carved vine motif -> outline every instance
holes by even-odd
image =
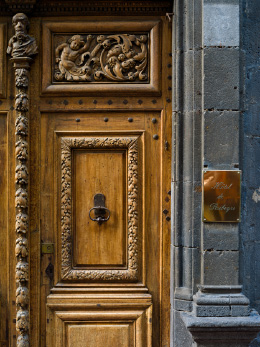
[[[18,237],[20,238],[16,239],[16,245],[15,252],[16,256],[20,258],[24,258],[28,256],[28,240],[26,238]],[[18,288],[20,288],[19,286]]]
[[[15,171],[15,175],[16,183],[19,184],[28,184],[28,171],[26,166],[24,165],[17,165]]]
[[[22,347],[29,347],[29,336],[27,335],[20,335],[17,340],[17,346]]]
[[[138,281],[140,249],[140,236],[138,232],[138,137],[96,137],[94,138],[88,137],[86,138],[62,138],[61,141],[61,276],[63,280],[79,280],[84,279],[92,281],[98,281],[102,280],[109,281]],[[72,264],[72,191],[71,173],[72,167],[72,148],[96,149],[103,148],[124,148],[128,150],[128,270],[83,270],[73,269]]]
[[[15,277],[17,285],[16,298],[16,329],[19,335],[17,339],[17,347],[29,347],[29,288],[28,284],[29,278],[29,271],[28,254],[29,252],[27,234],[29,225],[28,206],[28,182],[29,178],[28,161],[28,144],[27,140],[28,132],[28,121],[29,99],[28,95],[29,77],[29,68],[32,61],[31,57],[37,53],[37,48],[35,40],[27,34],[29,23],[27,16],[22,13],[18,13],[13,18],[13,24],[15,31],[15,35],[10,39],[7,50],[7,53],[11,55],[15,70],[15,75],[16,95],[15,100],[16,120],[15,124],[16,130],[16,142],[15,147],[16,160],[15,177],[16,189],[15,196],[16,218],[16,243],[15,247],[16,263],[16,273]]]
[[[16,135],[28,135],[28,119],[25,117],[21,115],[20,114],[16,120],[15,127],[16,125]]]
[[[16,291],[17,303],[19,303],[21,307],[24,307],[29,304],[29,291],[27,287],[18,287]]]
[[[28,158],[28,143],[26,141],[22,140],[22,136],[21,138],[20,136],[19,141],[17,141],[15,147],[16,145],[16,157],[17,159],[22,161],[22,160],[26,161]]]
[[[27,208],[28,206],[28,194],[26,190],[21,188],[20,188],[16,191],[15,198],[15,204],[16,208],[20,209]]]
[[[131,82],[130,81],[148,82],[148,74],[147,70],[148,64],[148,35],[120,34],[113,35],[87,35],[86,38],[81,35],[74,35],[65,42],[58,45],[55,50],[55,64],[54,80],[59,82],[64,81],[84,81],[86,82],[103,81]]]
[[[29,108],[28,101],[28,95],[26,93],[20,92],[20,93],[16,95],[15,100],[16,98],[15,105],[15,109],[18,111],[24,111],[24,112],[28,111],[28,106]]]
[[[16,266],[16,280],[18,283],[22,282],[26,282],[28,281],[29,273],[29,266],[28,262],[23,261],[19,261]]]
[[[29,74],[28,70],[24,69],[16,69],[15,71],[16,87],[28,87],[29,79]]]
[[[22,333],[23,333],[29,330],[29,315],[28,311],[23,310],[19,310],[17,313],[16,327],[19,332]]]
[[[28,224],[29,226],[28,219],[29,219],[27,214],[19,212],[16,216],[16,232],[19,233],[26,234],[28,230]]]

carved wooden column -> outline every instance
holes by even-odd
[[[16,259],[16,282],[17,286],[16,297],[16,329],[18,333],[17,346],[22,347],[29,347],[29,255],[28,240],[29,218],[29,203],[28,199],[29,193],[28,189],[29,171],[28,142],[27,142],[29,126],[29,98],[28,94],[30,65],[33,61],[32,57],[37,53],[37,48],[35,39],[26,34],[29,27],[29,22],[26,14],[18,13],[13,18],[13,24],[15,31],[15,35],[10,39],[7,50],[7,53],[11,55],[15,73],[16,96],[15,99],[16,121],[15,125],[16,129],[16,143],[15,147],[16,162],[15,177],[16,189],[15,196],[16,218],[16,245],[15,249]]]

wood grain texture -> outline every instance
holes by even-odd
[[[105,344],[112,346],[133,347],[135,342],[134,329],[133,324],[120,324],[116,322],[113,324],[101,324],[67,324],[65,338],[68,344],[68,347],[72,347],[76,345],[79,347],[83,347],[87,346],[92,347],[101,346]]]
[[[148,300],[141,297],[136,303],[130,301],[126,301],[122,298],[114,296],[112,301],[104,307],[102,298],[98,300],[101,308],[97,310],[93,305],[85,306],[83,296],[79,302],[74,304],[74,310],[67,306],[70,298],[64,299],[51,295],[51,301],[56,302],[56,306],[48,304],[47,345],[56,347],[67,346],[91,346],[127,346],[125,347],[139,346],[152,347],[152,332],[151,328],[152,318],[152,313],[151,296]],[[124,305],[120,307],[115,307],[118,302]],[[93,297],[93,301],[98,298]],[[79,305],[81,301],[83,306]]]
[[[0,98],[5,98],[6,96],[6,57],[5,53],[6,37],[6,23],[1,23],[0,21]]]
[[[116,148],[105,151],[91,151],[77,150],[73,151],[73,178],[74,184],[72,188],[72,193],[74,204],[73,214],[74,226],[74,267],[81,267],[110,268],[127,267],[126,251],[127,228],[126,221],[126,184],[127,180],[126,173],[126,151],[118,151]],[[105,205],[110,211],[110,220],[100,225],[96,222],[91,221],[89,214],[90,209],[94,207],[94,197],[97,192],[105,195]],[[95,210],[91,214],[95,219]]]

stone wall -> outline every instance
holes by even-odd
[[[257,112],[260,90],[257,79],[259,72],[259,40],[257,45],[257,31],[260,25],[258,17],[260,6],[257,0],[246,0],[242,3],[238,0],[176,0],[174,4],[173,35],[173,150],[172,189],[173,193],[172,244],[173,287],[172,294],[172,321],[173,327],[172,346],[240,346],[247,346],[260,329],[259,315],[251,307],[259,309],[260,281],[257,253],[260,235],[257,217],[260,201],[260,180],[258,159],[260,155],[259,121]],[[242,223],[202,223],[201,218],[201,178],[203,169],[216,170],[242,170]]]
[[[260,208],[260,33],[260,2],[257,0],[243,0],[241,7],[241,103],[243,132],[241,135],[241,146],[242,154],[241,158],[243,174],[242,207],[241,242],[241,278],[243,281],[243,289],[245,294],[250,300],[250,305],[260,312]],[[250,345],[253,346],[260,346],[260,338]]]

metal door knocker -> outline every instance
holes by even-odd
[[[102,194],[96,194],[94,197],[94,207],[89,210],[89,216],[92,221],[96,221],[100,226],[103,222],[107,222],[108,221],[110,217],[110,213],[109,209],[105,207],[105,196]],[[94,210],[95,218],[92,218],[91,215],[91,211]]]

